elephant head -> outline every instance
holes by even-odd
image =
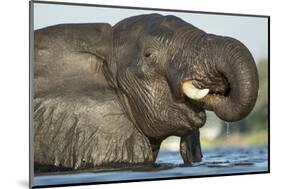
[[[163,16],[156,14],[132,17],[124,20],[115,25],[113,29],[114,49],[114,58],[116,65],[116,82],[121,92],[125,94],[125,105],[138,126],[147,137],[154,140],[160,140],[171,135],[182,136],[203,126],[206,120],[205,110],[213,110],[220,119],[227,121],[237,121],[247,116],[254,106],[257,98],[258,88],[258,79],[256,66],[250,51],[240,42],[232,38],[209,34],[174,16]]]

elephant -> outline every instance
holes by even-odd
[[[87,23],[61,24],[39,29],[34,31],[33,98],[33,115],[34,163],[36,172],[43,172],[47,166],[47,171],[93,169],[101,167],[116,167],[140,165],[154,165],[160,148],[161,142],[169,136],[180,136],[180,151],[184,164],[189,165],[202,160],[199,129],[206,123],[206,110],[214,112],[220,119],[230,122],[238,121],[246,117],[252,110],[256,102],[259,85],[257,70],[255,62],[250,52],[246,46],[234,38],[207,33],[200,29],[173,15],[147,14],[129,17],[112,26],[107,23]]]

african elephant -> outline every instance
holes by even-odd
[[[209,34],[174,16],[164,16],[157,14],[150,14],[126,18],[113,26],[105,23],[71,24],[63,24],[48,27],[34,31],[34,77],[33,81],[34,91],[33,121],[35,170],[40,171],[40,166],[49,166],[54,168],[81,169],[108,166],[117,166],[154,163],[162,141],[169,136],[181,136],[180,150],[184,163],[189,164],[202,159],[199,135],[199,129],[205,124],[206,118],[205,110],[214,111],[217,116],[223,120],[233,122],[246,117],[253,108],[257,99],[258,89],[258,77],[255,62],[249,50],[237,39]]]

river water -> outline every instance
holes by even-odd
[[[161,178],[170,178],[195,177],[213,175],[218,175],[243,173],[264,172],[268,172],[268,149],[266,145],[262,147],[252,147],[242,148],[232,147],[218,148],[203,150],[203,161],[195,164],[191,167],[187,167],[183,165],[179,152],[171,151],[160,151],[157,160],[155,167],[142,167],[126,170],[117,170],[93,172],[91,171],[75,173],[64,173],[54,175],[34,176],[34,186],[55,185],[68,184],[91,183],[96,183],[117,181],[142,180],[147,180]]]

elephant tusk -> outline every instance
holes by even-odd
[[[182,87],[182,89],[185,95],[190,98],[194,100],[199,100],[203,98],[209,93],[209,89],[199,89],[197,88],[193,85],[191,80],[183,82]]]

